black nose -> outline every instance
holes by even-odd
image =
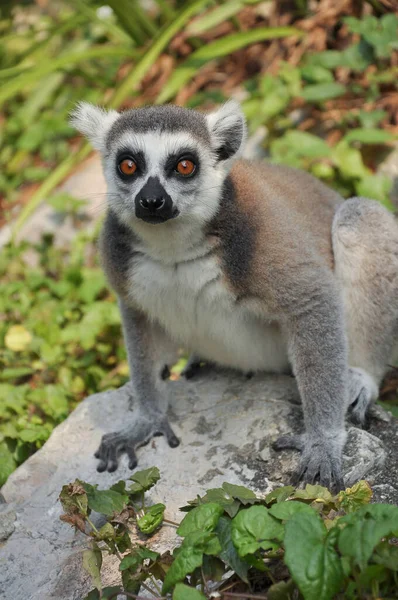
[[[160,182],[159,178],[151,176],[135,198],[135,211],[137,218],[141,219],[146,222],[154,224],[158,223],[162,223],[177,216],[178,212],[177,208],[173,205],[172,199]]]
[[[150,212],[154,212],[161,209],[164,205],[166,200],[162,197],[157,197],[145,198],[141,197],[139,200],[140,205],[145,209],[149,210]]]

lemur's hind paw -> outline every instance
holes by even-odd
[[[134,425],[119,432],[105,434],[102,438],[101,443],[95,455],[99,462],[97,468],[97,472],[113,472],[118,468],[120,457],[125,453],[127,454],[129,461],[128,465],[130,469],[134,469],[138,463],[135,449],[149,442],[152,437],[164,434],[170,447],[174,448],[178,446],[180,442],[174,433],[166,417],[160,419],[151,419],[137,418]]]
[[[335,438],[317,439],[313,439],[306,434],[290,435],[284,435],[277,439],[273,446],[274,450],[291,449],[295,449],[302,452],[299,467],[294,473],[291,479],[292,485],[296,486],[301,482],[314,484],[316,482],[336,493],[344,488],[344,484],[341,467],[341,460],[342,448],[344,444],[345,436],[343,431],[343,435],[337,434]]]
[[[196,354],[192,354],[189,358],[186,365],[181,373],[186,379],[190,379],[196,376],[199,372],[201,368],[201,364],[203,361]]]
[[[378,396],[378,388],[372,377],[364,370],[359,368],[349,368],[349,412],[350,418],[354,425],[367,428],[368,422],[368,413],[372,403]]]

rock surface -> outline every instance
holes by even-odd
[[[286,482],[298,459],[297,452],[274,453],[269,444],[279,435],[302,427],[301,407],[297,405],[298,395],[294,379],[289,377],[254,377],[249,380],[235,373],[203,372],[195,381],[170,382],[172,389],[171,421],[182,442],[177,449],[169,448],[164,438],[156,438],[148,445],[138,451],[140,469],[158,465],[162,478],[149,495],[152,502],[165,502],[169,519],[179,521],[182,516],[178,508],[207,488],[219,486],[223,481],[247,485],[261,493]],[[86,538],[59,520],[61,506],[57,499],[62,486],[77,478],[106,487],[131,475],[124,457],[117,473],[96,473],[96,461],[93,455],[103,433],[124,427],[128,413],[128,399],[131,386],[127,385],[119,390],[106,392],[89,397],[53,433],[49,441],[11,476],[2,491],[7,504],[0,504],[0,530],[3,540],[0,550],[0,598],[7,600],[46,600],[52,598],[59,600],[81,599],[92,586],[81,566],[81,550],[87,546]],[[380,494],[389,501],[398,501],[398,491],[393,481],[382,478],[386,454],[380,439],[366,432],[351,427],[344,459],[344,469],[347,486],[362,477],[374,482],[382,476]],[[150,543],[155,550],[164,551],[172,545],[175,538],[174,527],[163,527]],[[110,556],[103,565],[103,581],[106,586],[119,582],[117,566]],[[398,444],[398,427],[396,421],[381,424]]]

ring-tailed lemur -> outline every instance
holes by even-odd
[[[341,460],[346,437],[345,414],[349,405],[356,420],[362,423],[369,403],[377,397],[379,385],[393,352],[398,328],[398,227],[394,217],[377,202],[356,197],[344,202],[339,195],[305,172],[273,164],[237,159],[245,139],[245,121],[238,104],[232,100],[210,115],[174,106],[149,107],[117,113],[81,103],[73,114],[72,122],[101,154],[108,187],[108,210],[100,242],[103,263],[109,282],[118,295],[133,384],[138,405],[131,421],[123,431],[105,435],[96,454],[99,459],[98,471],[117,469],[120,454],[127,452],[131,469],[137,465],[135,449],[158,433],[164,434],[172,448],[179,443],[167,419],[167,401],[159,375],[160,367],[154,357],[170,338],[204,359],[245,371],[288,372],[291,368],[297,380],[304,411],[305,432],[298,436],[285,436],[276,442],[276,448],[298,448],[302,453],[297,479],[318,480],[326,486],[342,487]]]

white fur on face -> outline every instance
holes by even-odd
[[[160,235],[160,229],[172,224],[172,220],[157,226],[144,223],[135,217],[134,199],[150,177],[157,177],[179,211],[180,215],[175,220],[175,225],[189,222],[192,225],[201,226],[212,218],[218,209],[220,194],[225,175],[224,170],[216,160],[211,149],[205,147],[196,139],[187,132],[172,133],[166,132],[153,132],[137,135],[132,132],[126,132],[117,142],[104,159],[104,169],[109,189],[109,204],[117,213],[122,221],[136,229],[140,234],[144,231],[149,235]],[[199,156],[198,172],[193,177],[182,180],[175,177],[166,177],[165,165],[170,155],[184,155],[188,149],[192,149]],[[136,152],[142,152],[145,158],[146,166],[145,174],[132,177],[131,181],[125,182],[118,177],[116,168],[117,158],[119,150],[131,151],[132,158]]]

